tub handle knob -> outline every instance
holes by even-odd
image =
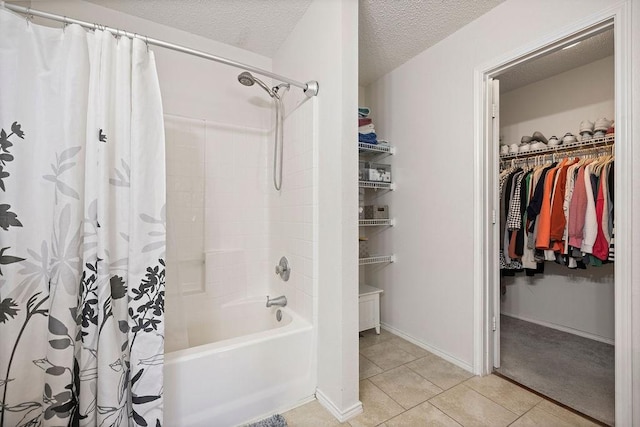
[[[281,277],[283,281],[288,281],[290,275],[291,269],[288,262],[287,258],[283,256],[280,260],[278,265],[276,265],[275,269],[275,273]]]

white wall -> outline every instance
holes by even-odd
[[[586,270],[571,270],[551,262],[546,262],[544,274],[525,278],[523,272],[521,276],[503,278],[506,288],[506,293],[501,300],[501,313],[507,315],[612,344],[615,338],[614,311],[614,284],[613,263],[600,267],[590,267]]]
[[[539,323],[609,343],[614,342],[614,284],[613,265],[584,270],[570,270],[552,263],[546,263],[545,274],[527,278],[524,274],[503,278],[508,290],[502,298],[501,310],[503,314]],[[522,135],[530,135],[537,129],[548,137],[555,135],[561,138],[566,131],[578,136],[580,121],[587,119],[592,122],[601,117],[614,118],[614,62],[611,56],[503,94],[500,98],[500,118],[503,143],[519,142]]]
[[[317,102],[318,135],[315,149],[317,165],[317,202],[314,213],[318,226],[317,230],[318,242],[314,250],[318,261],[314,268],[316,281],[318,329],[318,389],[316,395],[336,416],[343,419],[358,412],[361,407],[358,396],[357,232],[357,124],[355,120],[358,96],[357,75],[357,36],[358,30],[357,1],[315,0],[273,58],[274,72],[286,72],[292,77],[304,81],[312,79],[320,81],[320,90]]]
[[[391,72],[369,86],[367,95],[375,116],[376,128],[398,147],[394,171],[398,184],[393,206],[399,224],[388,235],[388,241],[397,254],[398,262],[391,268],[380,271],[374,284],[385,289],[382,308],[382,320],[393,327],[442,352],[470,369],[473,364],[473,299],[474,295],[473,282],[473,217],[474,161],[474,97],[473,78],[475,69],[522,46],[530,45],[535,38],[556,33],[558,29],[618,3],[606,0],[588,0],[544,1],[508,0],[483,16]],[[522,27],[523,20],[536,23],[534,34]],[[634,24],[634,41],[640,37],[639,19]],[[637,229],[633,234],[636,247],[639,238]],[[637,85],[634,90],[634,100],[640,96]],[[637,45],[633,55],[639,55]]]
[[[501,94],[500,99],[500,135],[502,144],[520,143],[521,137],[525,135],[531,136],[534,131],[539,131],[548,138],[554,135],[560,138],[568,131],[578,136],[581,121],[586,120],[593,122],[598,118],[605,117],[611,120],[614,115],[614,57],[610,56],[541,81]]]
[[[366,91],[365,87],[361,86],[358,86],[358,106],[361,107],[366,106]]]

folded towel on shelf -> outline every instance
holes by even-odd
[[[362,142],[372,144],[377,144],[377,136],[374,132],[373,132],[365,134],[359,133],[359,142]]]
[[[364,126],[372,123],[372,119],[370,118],[359,118],[358,121],[358,126]]]
[[[368,124],[370,125],[361,126],[360,125],[358,129],[359,133],[367,134],[366,133],[376,132],[373,124]]]
[[[359,107],[358,109],[358,113],[360,118],[366,118],[368,117],[370,113],[370,109],[367,107]]]

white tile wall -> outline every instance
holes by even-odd
[[[171,291],[186,297],[185,304],[194,299],[206,297],[221,303],[247,296],[286,294],[291,308],[310,321],[313,317],[314,277],[314,203],[313,103],[307,102],[292,108],[285,120],[284,131],[284,161],[282,190],[277,193],[273,187],[273,132],[212,122],[173,117],[166,117],[168,188],[168,280],[175,284]],[[287,256],[293,269],[290,280],[286,283],[274,274],[274,267],[282,255]],[[188,318],[190,314],[185,312],[182,317]]]
[[[248,251],[240,249],[238,250],[232,250],[214,251],[206,252],[205,257],[206,272],[205,275],[205,289],[208,296],[218,299],[225,299],[231,296],[239,298],[243,297],[247,295],[247,267],[246,260]]]
[[[314,256],[314,187],[313,102],[304,102],[287,112],[284,127],[284,151],[283,184],[279,194],[271,186],[269,203],[270,207],[270,260],[274,267],[282,255],[287,256],[292,269],[289,281],[284,283],[277,275],[271,274],[271,289],[275,296],[282,294],[287,295],[289,305],[298,313],[311,322],[313,318],[314,278],[313,268]]]
[[[203,121],[165,115],[165,122],[167,165],[167,245],[168,251],[167,264],[167,280],[169,292],[186,293],[202,291],[203,287],[204,267],[204,170],[205,127]]]
[[[237,291],[242,295],[267,295],[268,273],[272,271],[267,268],[269,242],[268,205],[267,191],[269,182],[267,155],[268,134],[264,130],[207,122],[206,126],[205,175],[206,182],[205,207],[205,252],[212,254],[208,257],[216,260],[216,266],[207,271],[215,276],[233,270],[233,275],[227,275],[225,279],[218,277],[207,277],[207,291],[214,290],[216,297],[226,296]]]

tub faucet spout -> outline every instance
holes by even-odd
[[[284,307],[287,305],[287,301],[286,296],[283,295],[272,299],[268,296],[267,297],[266,307],[277,306]]]

